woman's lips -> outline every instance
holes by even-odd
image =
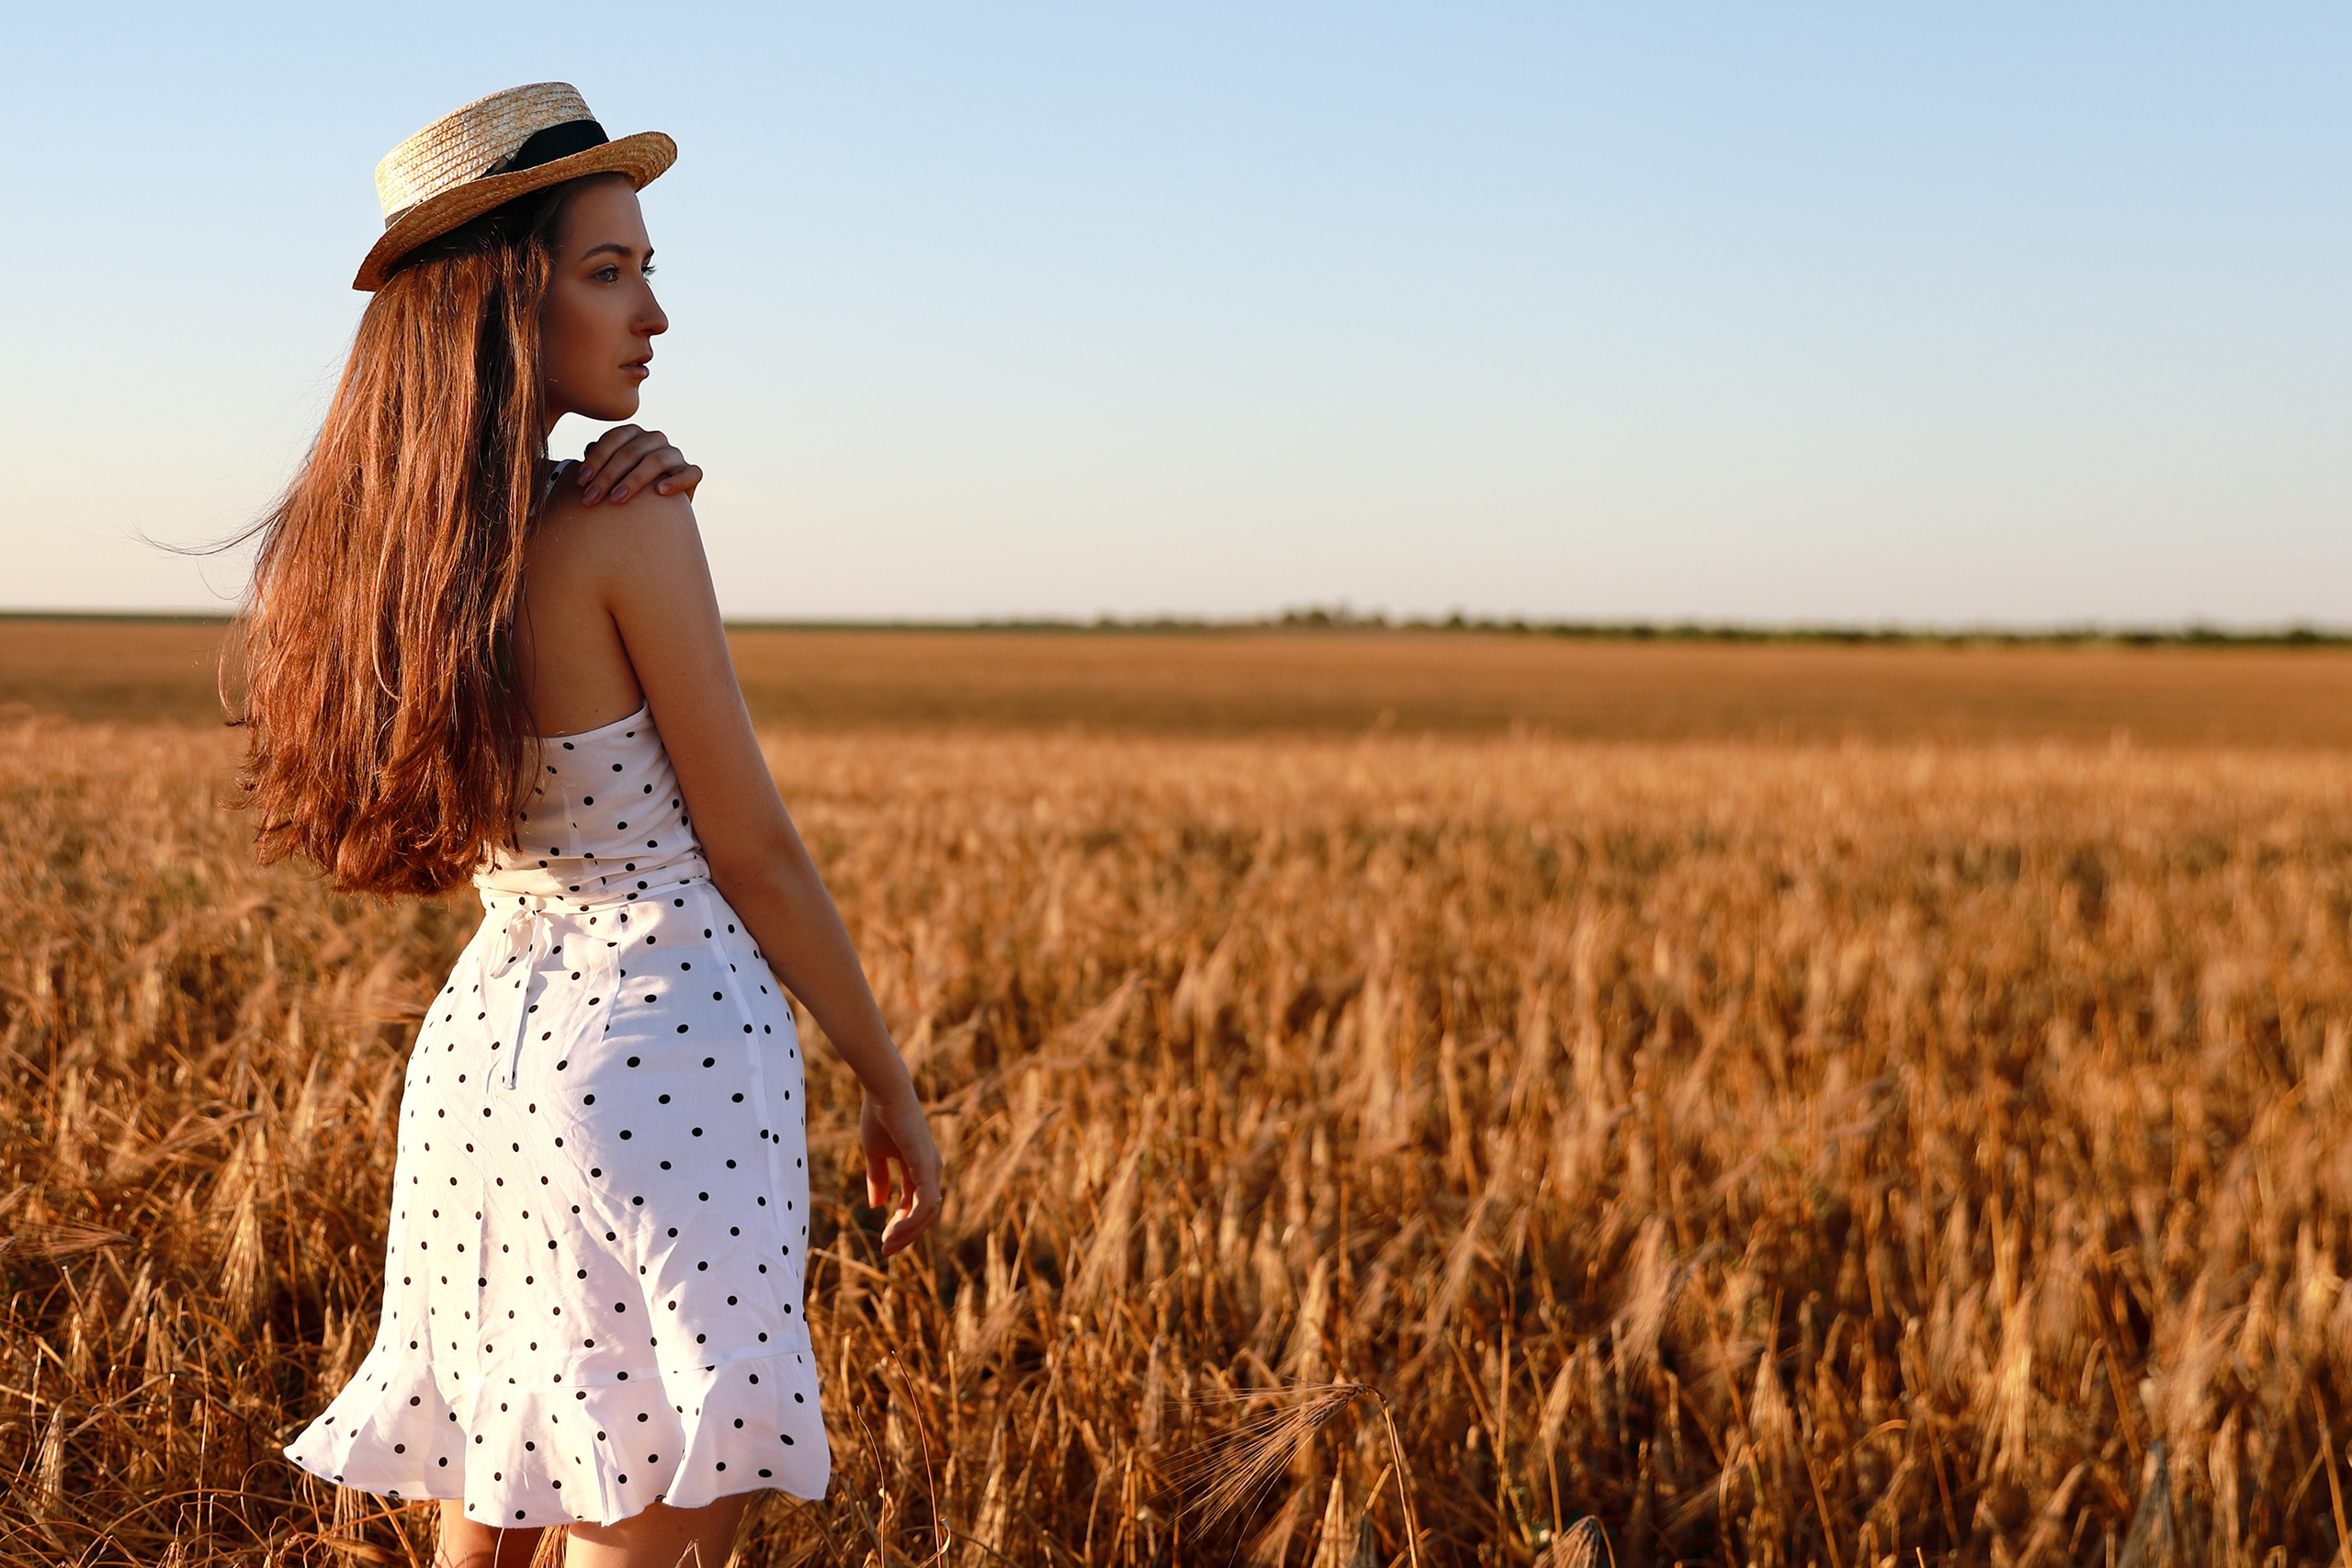
[[[628,362],[621,367],[625,373],[640,381],[650,376],[650,363],[643,361]]]

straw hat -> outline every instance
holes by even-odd
[[[574,86],[562,83],[541,83],[507,89],[469,103],[401,142],[378,164],[375,178],[386,227],[353,280],[356,290],[371,291],[382,285],[408,252],[517,197],[565,180],[600,173],[620,173],[640,189],[673,164],[676,144],[663,132],[643,132],[611,141]]]

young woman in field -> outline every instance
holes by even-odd
[[[721,1564],[752,1492],[822,1495],[831,1465],[801,1291],[809,1229],[804,1080],[787,987],[865,1086],[861,1122],[869,1203],[891,1206],[881,1251],[895,1255],[933,1222],[941,1202],[941,1157],[841,920],[771,782],[734,677],[689,499],[701,475],[658,434],[623,424],[567,466],[544,455],[557,419],[628,420],[665,328],[637,192],[675,157],[665,135],[608,140],[571,87],[542,83],[469,104],[397,147],[377,172],[388,225],[356,281],[374,295],[314,450],[267,519],[244,625],[250,741],[243,779],[264,859],[307,856],[342,890],[390,896],[478,887],[486,918],[433,999],[410,1057],[399,1114],[380,1328],[363,1366],[288,1452],[323,1478],[390,1497],[441,1500],[441,1564],[474,1568],[526,1562],[545,1527],[568,1525],[571,1564]]]

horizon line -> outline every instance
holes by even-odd
[[[1136,615],[819,619],[724,617],[729,631],[787,631],[844,633],[964,633],[1087,635],[1208,635],[1261,633],[1389,635],[1483,635],[1604,641],[1822,644],[1853,646],[2085,646],[2245,648],[2352,648],[2352,626],[2324,626],[2303,621],[2261,626],[2225,626],[2199,620],[2171,623],[1931,624],[1657,619],[1544,619],[1454,612],[1442,617],[1358,611],[1341,604],[1297,606],[1258,616]],[[235,616],[230,610],[0,609],[0,621],[227,626]]]

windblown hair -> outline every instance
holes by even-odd
[[[298,854],[322,868],[335,890],[383,895],[439,893],[464,881],[511,832],[537,755],[527,699],[516,678],[514,640],[544,438],[538,322],[567,186],[555,186],[491,212],[420,250],[373,295],[316,442],[286,492],[252,532],[261,539],[249,598],[240,620],[248,747],[239,782],[257,821],[257,853],[264,864]]]

